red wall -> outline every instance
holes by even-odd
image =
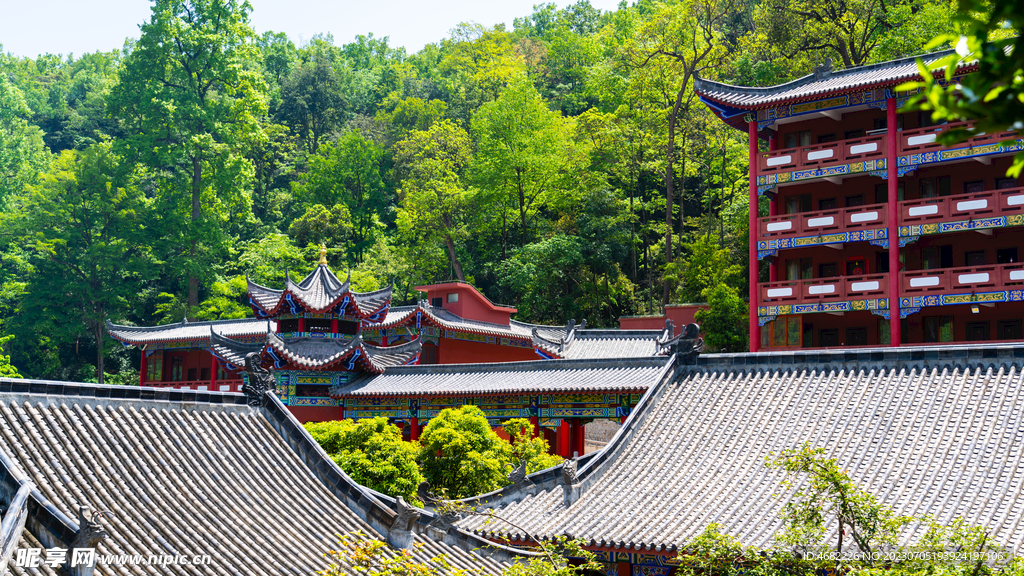
[[[505,362],[531,360],[538,360],[539,358],[533,348],[523,348],[445,338],[439,338],[438,364],[486,363],[491,362]]]
[[[661,316],[619,317],[620,329],[627,330],[637,330],[664,329],[666,317],[673,321],[675,335],[679,334],[685,325],[696,322],[695,317],[696,312],[701,309],[708,309],[706,304],[682,304],[680,305],[666,305],[665,310],[666,314]]]
[[[301,423],[311,422],[332,421],[340,419],[340,407],[287,407],[298,420]]]
[[[419,291],[426,292],[430,301],[436,298],[441,298],[443,308],[463,318],[505,325],[509,324],[511,314],[516,312],[516,309],[496,306],[488,300],[471,285],[457,282],[453,283],[415,287]],[[448,302],[448,294],[458,294],[458,300],[454,302]]]

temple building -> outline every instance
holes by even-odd
[[[972,123],[935,124],[930,113],[905,110],[910,94],[895,91],[900,84],[920,78],[915,57],[834,72],[829,64],[798,80],[771,87],[737,87],[701,79],[694,85],[702,101],[726,124],[748,132],[750,229],[750,262],[770,261],[769,281],[759,282],[758,265],[750,265],[750,350],[939,344],[974,341],[1021,341],[1024,309],[1024,190],[1016,179],[1005,176],[1013,154],[1024,149],[1024,142],[1015,132],[976,134],[964,143],[946,146],[936,140],[945,131],[972,127]],[[954,78],[976,71],[976,64],[963,64],[954,72]],[[758,217],[759,197],[768,196],[768,216]],[[941,52],[921,57],[927,65],[951,53]]]
[[[250,319],[179,323],[148,328],[108,324],[108,334],[124,344],[142,349],[140,385],[147,387],[229,392],[241,392],[246,377],[242,370],[247,355],[256,353],[262,365],[273,369],[281,402],[302,422],[385,416],[403,428],[406,438],[417,439],[420,430],[440,409],[472,403],[480,406],[496,429],[508,418],[528,418],[567,456],[583,452],[583,426],[595,419],[622,420],[646,388],[616,386],[618,376],[604,370],[595,370],[585,384],[569,391],[550,386],[471,391],[417,389],[409,394],[369,393],[365,383],[405,365],[474,364],[470,370],[488,370],[477,365],[514,362],[523,371],[537,370],[544,361],[578,360],[583,364],[620,361],[666,359],[666,343],[673,338],[671,322],[656,329],[628,330],[594,330],[570,320],[565,326],[534,325],[513,320],[514,308],[494,304],[472,286],[458,282],[416,287],[426,297],[412,306],[391,306],[392,287],[365,293],[352,291],[349,279],[342,281],[327,266],[324,250],[319,263],[310,274],[297,283],[287,273],[285,286],[279,290],[248,282],[248,300],[254,314]],[[544,370],[552,371],[562,364],[552,364]]]

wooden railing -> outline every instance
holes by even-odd
[[[768,239],[805,236],[842,232],[853,229],[886,227],[889,221],[885,203],[870,205],[803,213],[765,217],[759,218],[759,239]]]
[[[897,153],[900,155],[945,149],[950,147],[937,143],[938,137],[941,133],[956,129],[973,127],[975,122],[957,122],[904,131],[900,133]],[[1016,131],[1004,131],[990,134],[981,133],[971,137],[964,142],[957,144],[953,147],[959,148],[965,146],[976,147],[1003,141],[1016,136]]]
[[[978,290],[989,291],[1012,287],[1017,288],[1024,287],[1024,263],[1009,264],[913,271],[905,271],[901,273],[901,294],[912,294],[974,291]]]
[[[816,168],[878,158],[884,158],[886,153],[887,139],[886,133],[868,136],[774,151],[759,154],[758,174],[769,174],[799,169]]]
[[[888,274],[872,274],[866,275],[811,279],[805,280],[771,282],[758,284],[759,292],[759,305],[793,304],[819,302],[851,300],[869,298],[885,297],[888,292]]]
[[[230,392],[240,392],[243,385],[243,380],[237,379],[230,380],[219,380],[211,384],[211,380],[183,381],[146,381],[145,386],[150,387],[180,389],[187,390]]]
[[[936,197],[903,201],[899,203],[900,224],[912,224],[969,218],[980,218],[1024,212],[1024,186],[1010,189],[994,190],[964,194],[954,196]]]

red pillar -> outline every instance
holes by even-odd
[[[301,334],[305,332],[305,319],[303,318],[299,318],[298,321],[298,330]]]
[[[900,278],[899,264],[898,207],[898,182],[897,151],[899,140],[896,99],[891,97],[886,100],[887,122],[887,141],[888,203],[888,220],[889,290],[890,332],[891,346],[896,347],[901,346],[901,324],[899,298]]]
[[[558,434],[559,454],[564,458],[571,458],[571,433],[570,420],[567,418],[561,418]]]
[[[574,437],[576,445],[573,452],[579,456],[583,456],[585,453],[585,425],[582,419],[575,419],[575,433]]]
[[[332,335],[337,336],[338,334],[338,321],[337,317],[332,319],[331,329]]]
[[[145,351],[140,349],[141,353],[140,372],[140,386],[146,386],[147,364],[147,359]]]
[[[214,388],[217,384],[217,377],[218,361],[216,357],[211,354],[211,365],[210,388],[211,392],[216,389]]]
[[[419,436],[419,428],[418,417],[412,416],[410,419],[410,440],[414,441],[418,440]]]
[[[776,261],[772,261],[769,270],[769,281],[774,282],[778,280],[778,265]],[[778,206],[779,202],[777,194],[776,197],[771,199],[769,203],[769,216],[774,216],[778,215]],[[777,133],[773,132],[768,141],[768,147],[769,151],[775,151],[778,147]],[[779,191],[776,187],[776,193]]]
[[[533,429],[533,437],[535,438],[540,436],[539,418],[536,416],[530,416],[530,422]]]
[[[757,313],[758,277],[757,242],[758,199],[757,180],[758,140],[757,120],[748,121],[749,159],[749,283],[749,320],[750,352],[757,352],[759,348],[760,336]]]
[[[617,563],[617,576],[632,576],[632,565],[628,562],[623,562],[621,561]]]

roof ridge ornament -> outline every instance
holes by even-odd
[[[109,538],[109,534],[104,529],[100,523],[100,518],[110,512],[105,511],[94,510],[88,506],[79,506],[78,515],[78,519],[79,529],[72,544],[72,548],[95,548],[98,543],[104,539]]]
[[[325,267],[329,265],[326,258],[327,252],[326,246],[323,244],[321,244],[319,253],[319,257],[318,266],[323,266]]]
[[[826,58],[820,65],[816,66],[813,73],[815,80],[823,80],[829,78],[833,71],[833,63],[831,58]]]
[[[269,370],[263,367],[260,361],[261,354],[257,352],[251,352],[245,355],[245,370],[247,377],[242,389],[247,398],[247,405],[254,408],[265,407],[267,400],[267,393],[276,392],[276,382]]]

